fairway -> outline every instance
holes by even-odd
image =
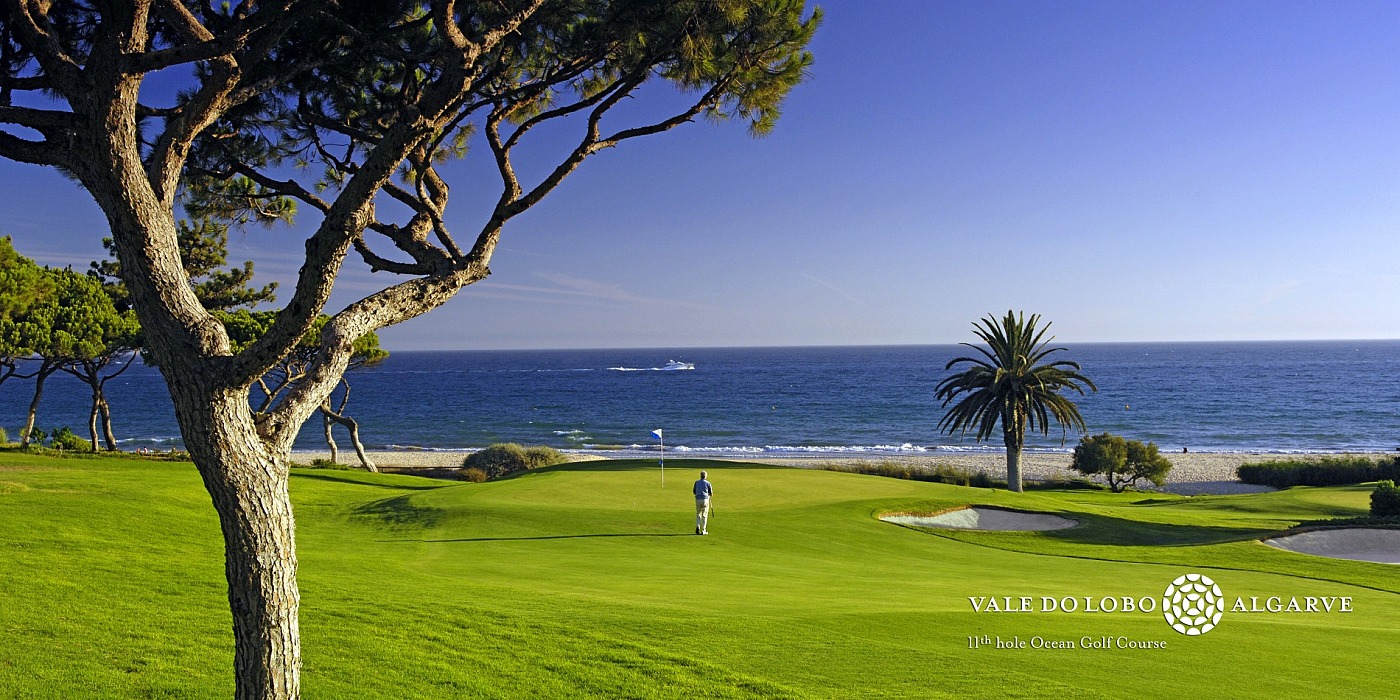
[[[665,488],[653,462],[604,461],[562,466],[480,484],[342,471],[294,470],[291,489],[296,506],[306,697],[809,698],[1180,697],[1217,695],[1225,682],[1235,697],[1380,697],[1392,692],[1393,649],[1400,646],[1400,570],[1388,565],[1326,559],[1270,548],[1257,540],[1303,521],[1363,514],[1367,487],[1298,488],[1266,494],[1195,497],[1089,491],[1011,493],[823,471],[679,460],[668,462]],[[218,523],[193,465],[124,459],[58,459],[0,452],[0,695],[7,697],[228,697],[232,692],[232,642]],[[1156,612],[976,612],[969,598],[1052,599],[1152,599],[1159,607],[1165,586],[1186,573],[1202,573],[1219,585],[1227,599],[1350,599],[1351,612],[1225,612],[1217,628],[1197,638],[1179,634]],[[933,513],[973,503],[1059,514],[1081,523],[1072,529],[1041,532],[930,531],[880,522],[882,512]],[[704,467],[717,491],[709,537],[695,537],[689,484]],[[1026,648],[972,647],[971,639],[1024,640]],[[1082,648],[1084,639],[1109,639],[1108,648]],[[1119,637],[1148,648],[1118,648]]]

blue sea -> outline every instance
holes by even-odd
[[[697,455],[792,454],[877,455],[1001,449],[1000,436],[981,446],[970,437],[942,435],[936,426],[944,411],[933,396],[949,359],[968,353],[967,347],[930,346],[419,352],[396,352],[381,365],[349,374],[353,394],[346,412],[360,422],[363,441],[372,449],[466,450],[504,441],[548,445],[569,450],[654,451],[658,444],[650,431],[663,429],[667,452]],[[1090,430],[1154,441],[1166,451],[1251,452],[1391,451],[1400,445],[1400,341],[1076,344],[1058,355],[1078,362],[1100,390],[1077,400]],[[125,449],[180,447],[181,443],[167,392],[157,371],[139,364],[108,384],[115,431]],[[85,435],[89,397],[86,387],[71,377],[56,374],[48,384],[38,422],[44,430],[66,425]],[[27,410],[33,383],[13,379],[0,386],[0,422],[14,438]],[[1078,436],[1053,429],[1049,436],[1028,435],[1029,449],[1070,450]],[[295,448],[309,450],[323,447],[319,417],[304,428]],[[693,364],[693,369],[667,369],[669,361]]]

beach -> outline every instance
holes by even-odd
[[[1298,457],[1280,453],[1192,452],[1167,454],[1173,465],[1161,490],[1186,495],[1248,493],[1273,490],[1268,487],[1244,484],[1235,479],[1235,469],[1242,464]],[[707,459],[780,465],[802,468],[820,468],[826,465],[895,462],[920,467],[951,466],[974,473],[985,472],[994,478],[1005,478],[1005,455],[998,452],[961,452],[933,454],[845,457],[838,455],[803,453],[778,455],[760,454],[749,456],[704,456]],[[468,451],[393,450],[389,451],[368,451],[366,455],[380,467],[394,469],[439,469],[460,467]],[[1023,454],[1021,465],[1023,478],[1031,480],[1078,478],[1082,476],[1068,469],[1072,456],[1066,452],[1028,452]],[[329,451],[294,452],[293,460],[302,463],[329,458]],[[610,459],[607,455],[585,452],[572,452],[567,455],[574,461]],[[352,465],[356,463],[354,452],[341,450],[340,463]],[[1330,457],[1356,456],[1389,457],[1382,453],[1326,454]],[[685,459],[690,457],[667,454],[673,459]],[[626,458],[637,458],[637,454],[627,454]]]

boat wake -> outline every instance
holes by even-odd
[[[617,367],[610,367],[609,370],[614,371],[630,372],[645,371],[668,371],[691,370],[695,369],[694,363],[688,363],[675,360],[671,360],[664,365],[659,367],[643,368]]]

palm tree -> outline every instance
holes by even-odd
[[[1000,420],[1007,453],[1007,473],[1010,490],[1021,492],[1020,460],[1027,426],[1048,435],[1050,420],[1059,423],[1066,435],[1070,426],[1084,433],[1085,424],[1075,404],[1058,392],[1070,388],[1083,395],[1085,386],[1096,392],[1093,382],[1080,374],[1080,364],[1064,360],[1040,364],[1051,354],[1065,348],[1047,348],[1052,338],[1041,341],[1050,324],[1038,330],[1039,316],[1034,314],[1028,320],[1009,311],[1000,322],[990,315],[974,325],[974,332],[988,347],[984,348],[967,343],[962,344],[979,351],[983,357],[960,357],[948,362],[945,371],[963,363],[971,364],[967,369],[940,382],[936,394],[945,407],[958,398],[939,423],[939,428],[947,433],[976,431],[977,442],[989,439]]]

